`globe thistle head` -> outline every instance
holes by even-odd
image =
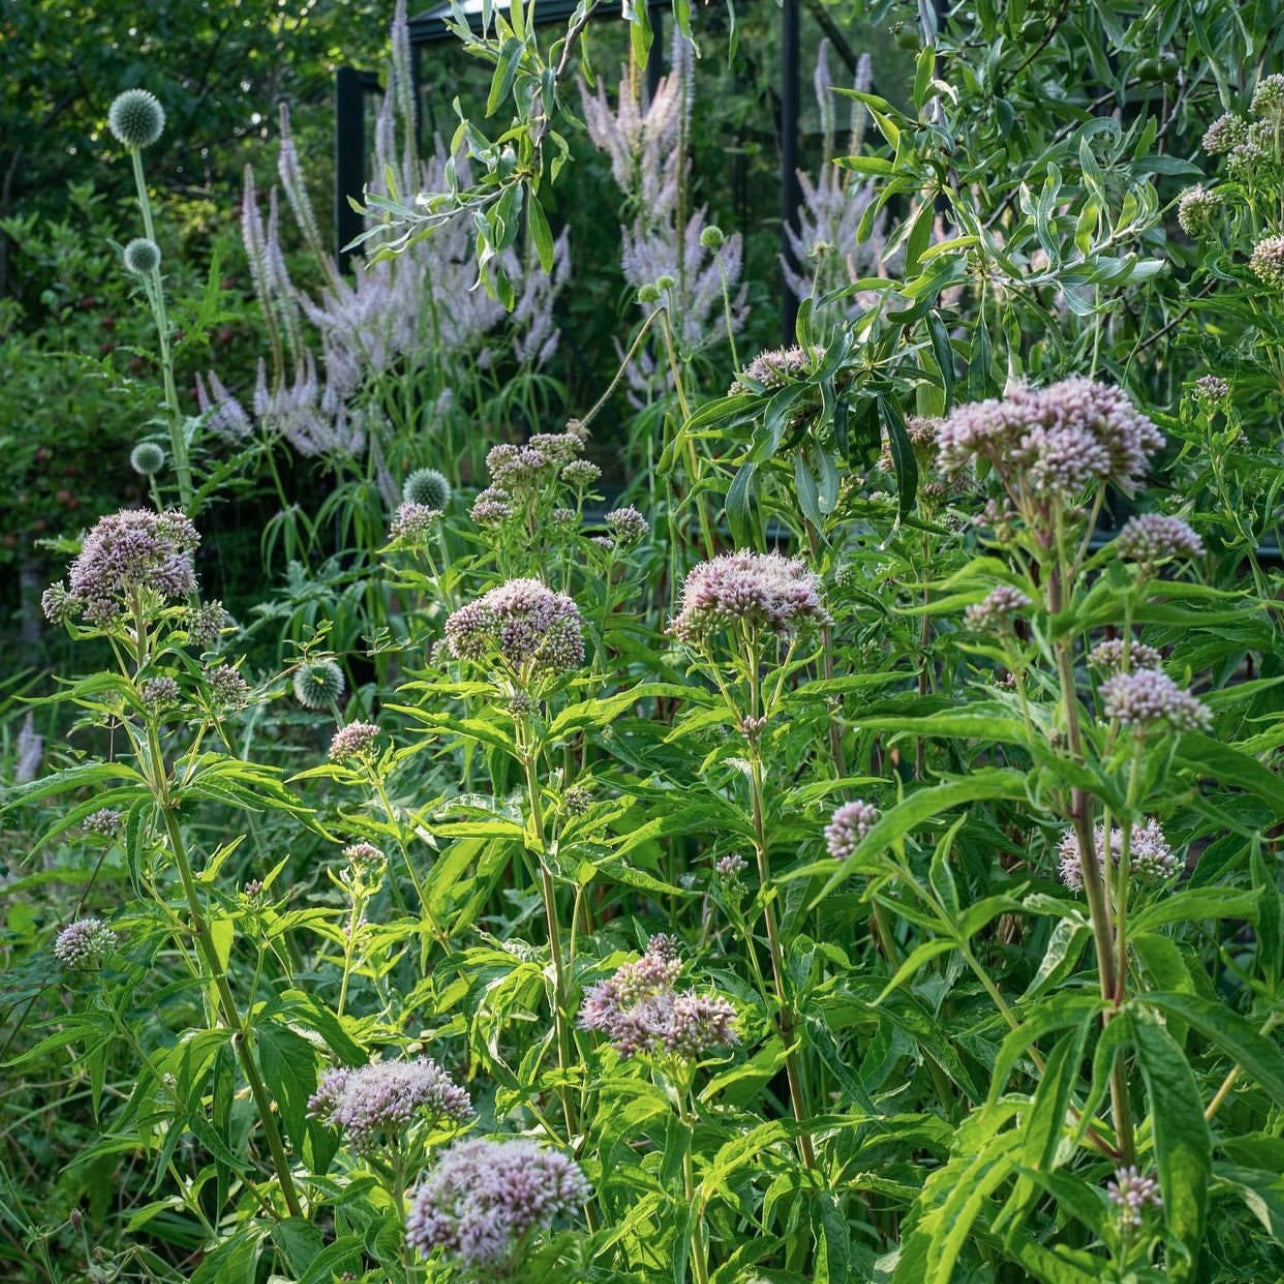
[[[1212,711],[1187,690],[1180,687],[1160,669],[1150,668],[1116,674],[1103,683],[1100,689],[1104,715],[1139,733],[1166,728],[1176,731],[1208,731],[1212,724]]]
[[[683,588],[681,610],[669,625],[669,632],[680,641],[699,644],[718,629],[743,624],[753,631],[763,631],[783,638],[830,621],[821,599],[820,581],[801,559],[787,558],[778,553],[761,554],[744,550],[723,554],[697,565],[687,575]]]
[[[1223,202],[1219,192],[1206,190],[1201,184],[1183,191],[1178,200],[1178,221],[1181,228],[1186,234],[1194,239],[1206,237],[1212,232],[1216,218]]]
[[[434,468],[421,468],[411,472],[404,481],[402,496],[404,502],[443,512],[447,508],[452,492],[451,486],[444,474]]]
[[[1011,618],[1032,605],[1032,600],[1028,595],[1011,585],[997,585],[982,601],[968,606],[964,613],[964,622],[969,629],[978,632],[1011,632]]]
[[[1126,522],[1113,544],[1116,555],[1126,561],[1134,563],[1148,574],[1167,562],[1198,557],[1204,555],[1205,549],[1201,538],[1184,520],[1173,516],[1155,513],[1133,516]]]
[[[313,710],[323,710],[339,700],[347,687],[342,669],[333,658],[304,662],[295,671],[293,678],[293,691],[298,702],[306,708]]]
[[[464,1123],[475,1115],[467,1092],[431,1059],[421,1058],[407,1062],[373,1062],[357,1069],[335,1068],[323,1073],[308,1104],[309,1114],[344,1132],[358,1150],[367,1152],[396,1145],[402,1132],[419,1119],[429,1119],[434,1123]]]
[[[148,276],[159,270],[162,259],[160,248],[154,241],[148,238],[135,238],[127,243],[123,251],[123,259],[126,269],[132,274],[140,276]]]
[[[589,1198],[592,1189],[576,1164],[564,1156],[524,1140],[492,1141],[478,1137],[453,1144],[412,1193],[406,1223],[407,1242],[424,1258],[439,1254],[466,1271],[485,1279],[506,1278],[516,1273],[521,1247],[535,1231],[550,1229],[557,1218],[568,1215]]]
[[[114,932],[98,917],[89,917],[70,924],[59,932],[52,947],[54,956],[62,966],[70,969],[94,967],[101,963],[115,947],[117,938]]]
[[[881,813],[876,807],[861,800],[856,800],[839,806],[833,813],[825,831],[826,844],[830,855],[837,860],[846,860],[851,856],[881,817]]]
[[[152,145],[161,137],[165,122],[165,113],[157,97],[145,89],[135,88],[123,91],[115,98],[109,109],[108,122],[111,132],[122,145],[131,149],[139,149]]]
[[[1228,153],[1236,146],[1246,141],[1248,136],[1248,122],[1242,117],[1233,113],[1225,113],[1209,126],[1202,139],[1202,148],[1208,155],[1216,155]]]
[[[522,686],[531,680],[551,678],[583,665],[585,654],[580,610],[568,595],[554,592],[537,579],[521,578],[508,581],[454,612],[445,623],[444,636],[455,658],[482,663],[495,662]]]
[[[166,460],[166,453],[162,446],[154,442],[144,441],[135,445],[130,454],[130,467],[141,476],[153,476],[164,467]]]
[[[357,721],[349,724],[338,730],[332,738],[328,754],[331,761],[338,763],[346,762],[354,758],[369,756],[377,739],[379,729],[375,724]]]
[[[1284,286],[1284,236],[1273,236],[1262,239],[1254,246],[1249,263],[1250,270],[1261,280],[1276,287]]]

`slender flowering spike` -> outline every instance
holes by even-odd
[[[324,1072],[308,1105],[309,1114],[343,1131],[358,1150],[367,1151],[396,1144],[401,1133],[417,1119],[427,1118],[436,1123],[464,1123],[476,1115],[467,1092],[431,1059],[421,1058],[408,1062],[374,1062],[358,1069],[332,1069]]]
[[[881,812],[872,805],[860,800],[844,804],[835,810],[825,831],[827,847],[831,856],[839,861],[850,857],[880,818]]]
[[[444,512],[449,502],[452,491],[449,481],[440,471],[430,468],[422,468],[412,472],[407,476],[403,485],[403,501],[409,503]]]
[[[374,724],[357,721],[349,724],[337,731],[332,739],[329,751],[329,760],[339,763],[345,762],[355,757],[369,755],[378,734],[378,727]]]
[[[1160,669],[1139,669],[1131,672],[1116,674],[1101,685],[1101,692],[1105,715],[1139,731],[1145,731],[1161,723],[1176,731],[1208,731],[1212,724],[1212,711],[1188,691],[1181,688]]]
[[[1135,1230],[1141,1226],[1147,1207],[1162,1207],[1163,1200],[1155,1178],[1141,1175],[1135,1166],[1117,1168],[1112,1180],[1107,1184],[1108,1197],[1117,1208],[1120,1225],[1126,1230]]]
[[[981,602],[970,605],[965,609],[964,620],[967,627],[973,631],[982,632],[1010,630],[1010,617],[1032,605],[1032,599],[1023,592],[1009,585],[998,585]]]
[[[1125,666],[1125,652],[1123,639],[1108,639],[1097,644],[1088,654],[1088,663],[1111,674],[1122,671]],[[1156,648],[1134,640],[1127,647],[1127,667],[1131,669],[1158,669],[1162,663],[1162,655]]]
[[[53,955],[66,968],[81,968],[95,966],[103,961],[116,945],[116,934],[99,918],[89,917],[73,923],[60,931],[53,944]]]
[[[1129,518],[1114,542],[1114,550],[1118,556],[1149,571],[1168,561],[1202,556],[1205,550],[1201,537],[1182,519],[1164,514],[1150,513]]]
[[[44,739],[35,731],[33,711],[27,710],[16,740],[13,779],[13,784],[24,784],[34,779],[38,773],[43,761]]]
[[[67,587],[53,585],[41,601],[51,623],[71,618],[80,611],[93,623],[107,624],[133,611],[135,593],[146,592],[165,600],[183,599],[197,589],[193,555],[200,538],[188,518],[178,510],[158,513],[140,509],[121,511],[100,519],[85,538],[81,552],[69,569]]]
[[[306,708],[316,710],[325,709],[343,695],[346,685],[342,669],[334,660],[327,659],[303,664],[295,672],[293,679],[293,688],[296,699]]]
[[[521,1139],[496,1142],[478,1138],[457,1143],[444,1153],[437,1165],[412,1194],[406,1225],[407,1242],[425,1258],[439,1252],[464,1268],[491,1280],[513,1272],[522,1242],[532,1231],[549,1229],[558,1217],[568,1215],[589,1198],[592,1189],[576,1164],[562,1155]]]
[[[1110,480],[1126,493],[1134,493],[1143,479],[1151,457],[1164,445],[1164,438],[1150,420],[1138,411],[1121,390],[1077,376],[1042,389],[1017,388],[1004,399],[974,403],[957,408],[939,429],[942,467],[951,472],[980,459],[992,464],[1011,492],[1077,501],[1089,484]]]
[[[147,90],[137,88],[124,91],[115,98],[109,110],[108,120],[109,128],[118,141],[127,148],[137,149],[149,146],[159,139],[164,129],[165,113],[158,99]]]
[[[799,559],[786,558],[774,552],[765,555],[747,550],[720,555],[693,568],[684,582],[681,610],[669,626],[669,632],[681,641],[698,644],[719,628],[741,624],[783,637],[830,621],[821,600],[819,578]]]
[[[1250,270],[1263,281],[1277,287],[1284,286],[1284,236],[1273,236],[1262,239],[1254,246],[1249,263]]]
[[[553,592],[537,579],[525,578],[510,580],[453,613],[445,623],[444,636],[455,658],[483,662],[497,660],[520,680],[551,677],[582,666],[585,657],[580,610],[568,595]]]

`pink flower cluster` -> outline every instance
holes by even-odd
[[[717,629],[736,624],[787,637],[805,628],[828,622],[829,617],[822,604],[819,579],[801,559],[787,558],[776,552],[764,554],[743,550],[721,555],[692,568],[684,583],[681,610],[668,627],[671,634],[683,642],[701,642]]]
[[[537,579],[521,578],[508,581],[454,612],[445,623],[445,640],[454,658],[478,661],[498,660],[516,676],[553,676],[581,666],[585,660],[581,613],[571,597],[554,592]]]

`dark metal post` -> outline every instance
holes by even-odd
[[[797,266],[788,237],[789,229],[796,229],[797,210],[801,198],[798,180],[800,96],[800,0],[782,0],[782,58],[780,91],[781,109],[781,247],[784,260]],[[782,306],[782,338],[786,346],[795,342],[798,301],[786,281],[783,285]]]
[[[336,245],[335,254],[341,270],[346,270],[350,256],[344,249],[363,229],[362,217],[351,208],[348,197],[362,198],[366,176],[363,73],[351,67],[342,67],[337,70],[335,80],[335,205],[334,216]]]

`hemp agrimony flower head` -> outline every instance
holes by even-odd
[[[1159,668],[1143,668],[1113,675],[1100,688],[1105,715],[1140,733],[1163,727],[1176,731],[1208,731],[1212,724],[1212,710],[1188,691],[1179,686]]]
[[[1032,599],[1020,590],[1008,585],[998,585],[981,602],[970,605],[964,610],[964,622],[969,629],[978,632],[1011,631],[1011,617],[1032,605]]]
[[[1261,280],[1276,287],[1284,286],[1284,236],[1273,236],[1262,239],[1254,246],[1249,263],[1250,270]]]
[[[856,800],[842,805],[835,810],[824,832],[829,853],[835,860],[847,860],[881,817],[881,813],[876,807],[861,800]]]
[[[748,869],[748,862],[738,853],[730,853],[719,858],[714,865],[715,874],[721,879],[729,883],[734,883],[738,881],[741,874]]]
[[[1272,162],[1272,153],[1259,136],[1260,126],[1256,126],[1249,130],[1248,136],[1229,150],[1226,167],[1228,175],[1237,182],[1251,185]]]
[[[407,501],[398,506],[391,524],[389,534],[390,542],[409,545],[422,543],[443,516],[441,509],[410,501]]]
[[[1182,519],[1169,515],[1151,513],[1132,517],[1126,522],[1113,544],[1115,553],[1123,560],[1137,564],[1147,575],[1169,561],[1194,558],[1203,555],[1205,549],[1201,537]]]
[[[1129,864],[1130,872],[1143,881],[1158,884],[1166,881],[1179,871],[1179,863],[1157,820],[1150,819],[1143,825],[1134,825],[1131,830]],[[1059,847],[1059,875],[1062,882],[1073,891],[1081,891],[1084,886],[1081,851],[1076,833],[1069,829],[1062,837]],[[1097,826],[1094,831],[1094,843],[1098,864],[1103,869],[1118,865],[1122,851],[1123,833],[1118,827],[1111,830],[1108,843],[1104,826]]]
[[[331,761],[338,763],[348,762],[351,758],[369,756],[378,735],[378,727],[374,724],[357,721],[346,725],[335,733],[330,744],[328,755]]]
[[[396,1145],[402,1133],[415,1121],[426,1118],[438,1125],[445,1123],[462,1124],[476,1115],[467,1092],[431,1059],[421,1058],[407,1062],[374,1062],[356,1069],[337,1068],[324,1071],[308,1104],[308,1114],[343,1131],[360,1152]]]
[[[83,968],[95,966],[102,962],[116,945],[116,934],[98,917],[88,917],[71,924],[60,931],[53,944],[53,953],[58,962],[66,968]]]
[[[578,490],[586,490],[598,481],[601,476],[601,469],[589,460],[577,459],[566,464],[560,475],[563,482]]]
[[[1090,665],[1111,674],[1123,671],[1125,658],[1124,639],[1118,638],[1104,640],[1092,648],[1087,657]],[[1159,650],[1147,644],[1132,640],[1127,647],[1127,668],[1132,669],[1158,669],[1162,663],[1162,656]]]
[[[1222,207],[1222,198],[1218,192],[1205,189],[1201,184],[1183,191],[1178,200],[1178,222],[1183,231],[1195,240],[1211,234],[1217,214]]]
[[[120,833],[123,823],[123,815],[119,810],[112,808],[102,808],[88,815],[82,822],[82,826],[85,833],[100,837],[113,838]]]
[[[164,709],[178,704],[180,699],[180,689],[177,680],[168,676],[160,676],[143,680],[139,685],[139,698],[146,710],[154,714]]]
[[[1204,134],[1201,145],[1204,151],[1211,156],[1230,152],[1234,148],[1248,139],[1248,122],[1242,117],[1233,113],[1226,113],[1213,122]]]
[[[1153,423],[1135,408],[1122,390],[1076,376],[1041,389],[1018,387],[1004,398],[958,406],[941,427],[939,436],[942,465],[951,472],[982,459],[992,465],[1012,496],[1076,503],[1091,484],[1110,481],[1129,495],[1137,491],[1151,458],[1165,440]]]
[[[402,497],[404,502],[444,512],[450,500],[452,489],[448,480],[440,471],[430,468],[421,468],[411,472],[406,478],[403,487]]]
[[[1161,1207],[1164,1202],[1155,1177],[1142,1175],[1134,1165],[1116,1169],[1113,1179],[1107,1183],[1107,1193],[1110,1200],[1117,1208],[1120,1225],[1127,1232],[1141,1227],[1147,1207]]]
[[[313,710],[323,710],[339,699],[345,691],[346,683],[342,669],[332,658],[302,663],[293,675],[293,688],[296,699],[306,708]]]
[[[1229,398],[1230,392],[1230,384],[1224,379],[1214,375],[1205,375],[1197,379],[1194,386],[1195,396],[1204,408],[1210,411],[1217,408]]]
[[[412,1194],[406,1224],[407,1242],[425,1259],[438,1252],[465,1269],[488,1279],[504,1278],[516,1270],[523,1241],[534,1231],[550,1229],[557,1217],[568,1215],[590,1197],[591,1189],[579,1167],[567,1157],[523,1140],[491,1141],[475,1137],[452,1145]]]
[[[219,645],[224,630],[233,625],[233,619],[220,601],[215,599],[201,604],[187,613],[186,628],[189,644],[203,652],[216,649]]]
[[[250,686],[242,674],[232,665],[223,664],[207,667],[204,671],[204,677],[209,687],[211,700],[215,707],[225,712],[234,712],[244,709],[250,704],[252,696]]]
[[[588,988],[580,1008],[579,1024],[582,1029],[604,1033],[624,1060],[640,1053],[672,1057],[689,1062],[697,1062],[714,1051],[740,1042],[734,1027],[735,1008],[720,998],[677,992],[673,987],[682,967],[673,938],[661,934],[651,938],[643,958],[623,965],[612,977]]]
[[[471,512],[472,519],[477,525],[485,527],[497,527],[513,516],[512,497],[505,491],[493,486],[478,493],[474,500]]]
[[[1250,106],[1252,115],[1262,120],[1278,121],[1284,118],[1284,75],[1272,74],[1261,79],[1256,86]]]
[[[123,91],[112,102],[108,116],[109,128],[118,141],[127,148],[138,149],[149,146],[159,139],[164,129],[165,113],[157,97],[145,89],[135,88]]]
[[[134,446],[130,454],[130,467],[141,476],[153,476],[164,467],[166,456],[165,450],[157,443],[144,441]]]
[[[522,687],[531,681],[550,679],[581,666],[585,657],[581,613],[571,597],[554,592],[537,579],[521,578],[508,581],[454,612],[445,623],[444,636],[454,658],[482,664],[496,663]]]
[[[160,248],[154,241],[148,238],[134,238],[126,244],[123,251],[123,261],[126,268],[131,274],[146,277],[159,270],[162,259]]]
[[[613,547],[620,549],[631,547],[644,539],[649,531],[649,525],[643,515],[635,507],[628,506],[608,512],[604,519],[610,537],[609,541]]]
[[[789,348],[764,350],[752,359],[730,386],[728,394],[775,390],[805,378],[813,368],[813,360],[803,348],[796,345]],[[824,360],[825,349],[814,349],[816,365]]]
[[[681,641],[698,645],[720,628],[740,626],[785,638],[830,621],[821,599],[819,579],[801,559],[787,558],[776,552],[764,554],[743,550],[720,555],[693,568],[684,581],[681,611],[670,623],[668,632]]]
[[[593,799],[591,791],[586,787],[579,785],[572,785],[565,790],[562,799],[563,808],[568,816],[577,817],[586,814],[592,805]]]
[[[106,625],[133,611],[135,595],[140,593],[164,600],[184,599],[196,591],[196,579],[193,556],[200,539],[188,516],[176,510],[161,513],[139,509],[124,510],[100,519],[85,538],[81,551],[69,568],[67,585],[54,584],[41,600],[47,618],[56,624],[81,613],[94,624]]]

